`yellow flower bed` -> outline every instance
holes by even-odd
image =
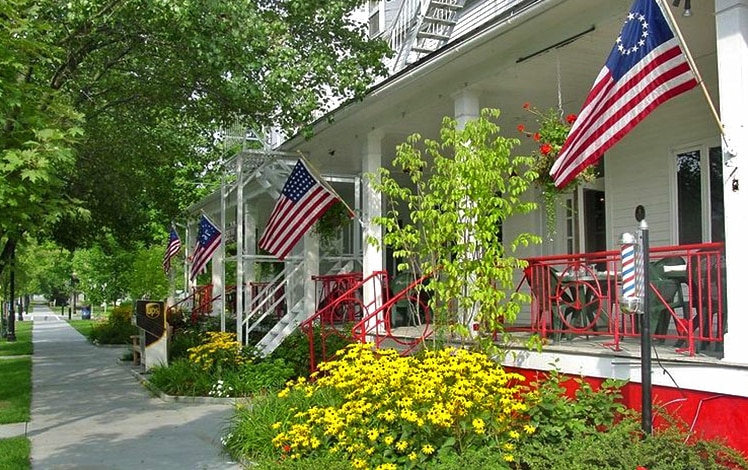
[[[297,410],[292,419],[273,424],[278,433],[272,442],[288,458],[297,459],[325,452],[339,454],[350,461],[353,468],[366,469],[382,469],[409,468],[418,466],[440,452],[461,452],[472,446],[492,445],[505,461],[514,461],[512,453],[520,439],[534,432],[526,414],[527,406],[520,398],[524,376],[505,372],[499,365],[484,354],[453,348],[427,352],[420,357],[402,357],[394,350],[373,350],[371,345],[354,344],[344,350],[338,360],[322,364],[316,381],[297,380],[278,394],[281,399],[293,399],[296,394],[310,398],[311,405],[306,409]]]
[[[241,365],[247,360],[242,353],[242,346],[240,342],[236,341],[236,337],[235,333],[223,332],[212,332],[206,332],[207,338],[199,345],[188,349],[189,356],[189,360],[207,371],[215,367],[229,367]]]

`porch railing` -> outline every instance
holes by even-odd
[[[625,313],[621,310],[619,301],[620,251],[603,252],[528,258],[529,264],[517,289],[524,289],[533,296],[529,315],[521,316],[512,324],[505,325],[505,331],[526,331],[535,333],[551,341],[571,340],[576,337],[597,337],[608,347],[618,351],[625,339],[639,336],[642,315]],[[650,328],[655,344],[664,344],[672,340],[675,350],[693,355],[698,351],[721,348],[724,336],[726,312],[726,292],[724,258],[724,245],[720,243],[699,244],[651,248],[649,270]]]

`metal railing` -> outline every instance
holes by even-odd
[[[555,341],[583,336],[603,339],[605,345],[618,351],[624,338],[638,337],[642,315],[625,313],[621,310],[619,300],[620,268],[620,251],[607,251],[603,252],[528,258],[529,264],[516,290],[524,289],[533,296],[529,315],[505,326],[505,331],[524,331],[536,333],[545,338]],[[722,347],[726,314],[726,291],[724,261],[724,245],[720,243],[700,244],[651,248],[649,270],[650,328],[655,344],[663,344],[671,340],[676,351],[693,355],[698,351]]]

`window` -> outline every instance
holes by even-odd
[[[369,0],[369,37],[372,38],[376,37],[381,32],[380,19],[380,1],[376,0]]]
[[[722,170],[722,153],[720,147],[698,147],[676,153],[677,228],[678,244],[685,244],[724,241],[724,212]]]

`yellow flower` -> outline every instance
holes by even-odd
[[[397,470],[397,465],[393,463],[386,463],[378,465],[375,469],[376,470]]]
[[[418,457],[416,453],[415,452],[412,452],[408,455],[408,459],[412,461],[418,460],[417,459]]]
[[[512,462],[515,460],[513,456],[514,455],[509,454],[505,454],[504,456],[503,454],[503,460],[507,462]]]
[[[362,459],[354,459],[351,464],[353,468],[358,469],[365,469],[367,466],[366,462]]]
[[[394,437],[390,435],[386,436],[385,436],[384,440],[385,444],[390,445],[394,442]]]
[[[403,452],[408,448],[408,442],[404,440],[399,440],[395,445],[396,450]]]
[[[276,430],[280,428],[281,427],[281,423],[280,422],[276,422],[272,424],[271,428],[274,430]]]
[[[374,429],[370,430],[369,430],[367,434],[369,440],[372,441],[376,441],[380,434],[378,430]]]
[[[526,424],[523,429],[528,434],[532,434],[536,431],[536,427],[532,425]]]
[[[422,446],[422,452],[426,455],[430,455],[434,453],[435,449],[432,445],[428,444],[426,444]]]

